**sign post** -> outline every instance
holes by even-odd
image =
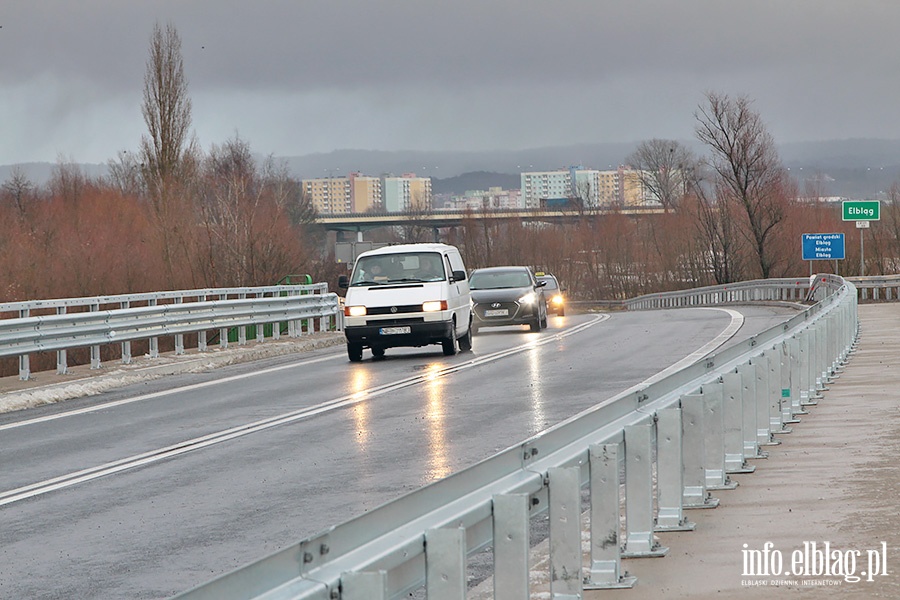
[[[864,233],[863,229],[869,228],[869,221],[880,221],[880,201],[876,200],[872,201],[842,201],[842,221],[856,221],[856,225],[860,232],[860,276],[865,276],[864,243]]]

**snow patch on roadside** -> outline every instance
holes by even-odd
[[[206,372],[220,367],[295,353],[315,350],[341,344],[346,340],[341,332],[308,334],[303,337],[254,343],[242,346],[232,345],[225,349],[214,348],[202,354],[195,351],[179,356],[169,353],[154,359],[145,356],[128,365],[118,365],[113,368],[107,367],[97,370],[90,370],[85,366],[75,368],[72,375],[36,374],[40,380],[62,379],[62,381],[46,384],[36,383],[30,387],[28,382],[15,382],[27,387],[3,392],[3,385],[0,381],[0,414],[97,394],[126,386],[161,378],[173,374]]]

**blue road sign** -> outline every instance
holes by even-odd
[[[819,233],[815,234],[802,234],[802,246],[803,260],[841,260],[845,258],[845,241],[843,233]]]

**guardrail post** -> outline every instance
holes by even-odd
[[[770,365],[772,359],[771,350],[767,353],[762,353],[750,361],[754,363],[756,378],[756,397],[755,401],[756,411],[757,441],[760,446],[777,445],[781,442],[775,439],[770,429],[770,404],[771,388],[770,381],[772,377]],[[778,381],[780,385],[780,376]]]
[[[175,355],[183,355],[185,350],[184,345],[184,334],[175,334],[174,339],[175,337]],[[179,296],[174,299],[174,304],[183,304],[183,297]]]
[[[152,360],[159,357],[159,348],[158,337],[151,337],[149,340],[149,356]],[[148,301],[148,306],[157,306],[158,302],[156,298],[153,298]]]
[[[255,324],[256,328],[256,334],[255,339],[258,344],[264,342],[265,336],[265,322],[259,322]],[[257,298],[264,298],[265,294],[262,292],[258,292],[256,295]]]
[[[67,364],[67,350],[63,349],[56,351],[57,363],[56,373],[60,375],[64,375],[68,373]],[[61,306],[56,308],[56,315],[62,315],[66,314],[67,310],[66,306]]]
[[[739,365],[736,369],[741,376],[743,417],[742,422],[744,455],[745,459],[754,458],[767,458],[768,454],[761,450],[757,437],[757,412],[756,357],[746,363]]]
[[[745,461],[744,446],[743,417],[743,390],[741,373],[737,369],[723,375],[722,380],[724,434],[723,438],[725,465],[726,474],[743,473],[751,473],[755,471],[755,466],[750,465]]]
[[[803,368],[802,335],[793,335],[788,341],[789,353],[789,362],[790,366],[789,371],[789,389],[792,420],[796,422],[800,420],[797,416],[809,413],[802,405],[803,392],[802,383]]]
[[[229,344],[228,337],[228,328],[219,328],[219,343],[220,349],[227,349]],[[219,294],[219,300],[227,300],[227,294]]]
[[[843,320],[843,305],[838,305],[831,315],[831,320],[829,326],[829,337],[831,344],[829,360],[831,380],[838,379],[842,370],[843,349],[842,342]]]
[[[198,337],[198,351],[203,352],[207,351],[208,345],[207,334],[207,330],[202,330],[197,333]],[[197,301],[200,302],[206,302],[206,295],[199,295]]]
[[[26,381],[30,379],[30,357],[27,353],[18,356],[18,364],[19,380]],[[30,309],[21,309],[19,312],[19,318],[26,318],[30,316]]]
[[[385,570],[370,572],[346,572],[341,575],[341,600],[388,600],[388,578]]]
[[[705,484],[707,490],[735,489],[738,485],[728,477],[725,470],[724,428],[723,401],[723,384],[719,381],[702,385],[701,396],[703,400],[703,417],[702,426],[704,438],[704,458]]]
[[[121,362],[124,364],[131,364],[132,360],[132,349],[130,341],[121,342]],[[125,309],[130,308],[130,301],[122,301],[119,305],[120,309]]]
[[[100,351],[100,345],[92,345],[90,348],[90,369],[95,370],[101,368]],[[99,303],[92,303],[89,307],[89,312],[99,312]]]
[[[652,476],[652,424],[631,425],[624,428],[625,450],[625,489],[626,533],[625,546],[622,556],[627,558],[644,557],[662,557],[668,552],[668,548],[660,546],[654,537],[654,526]]]
[[[800,406],[804,407],[817,404],[812,397],[813,384],[810,376],[813,370],[810,364],[812,358],[811,343],[811,335],[810,328],[806,327],[798,333],[799,347],[799,383],[800,387],[799,398]]]
[[[425,534],[426,574],[426,593],[428,600],[465,600],[466,588],[466,564],[465,555],[466,545],[464,528],[437,528],[427,530]]]
[[[705,456],[703,422],[704,407],[702,393],[682,395],[681,399],[683,434],[683,475],[684,485],[682,506],[686,509],[714,508],[718,506],[719,500],[711,497],[706,488],[706,475],[703,462]]]
[[[783,419],[782,405],[784,396],[783,389],[784,375],[782,366],[785,359],[784,354],[785,348],[784,344],[778,344],[767,351],[769,370],[769,388],[768,392],[769,426],[771,434],[784,434],[791,433],[792,429],[786,425]]]
[[[493,496],[493,520],[494,600],[518,600],[530,598],[529,569],[529,494],[498,494]]]
[[[302,333],[302,322],[298,320],[292,320],[288,322],[288,337],[294,338],[299,337]]]
[[[797,351],[797,341],[795,337],[791,337],[783,342],[781,349],[781,407],[782,423],[791,424],[801,421],[798,417],[799,403],[797,391],[796,375],[797,371],[796,367]]]
[[[241,346],[246,345],[247,341],[247,333],[245,324],[238,327],[238,345]],[[247,295],[243,292],[238,294],[238,299],[246,299]]]
[[[634,586],[636,578],[621,570],[620,523],[619,444],[609,444],[601,445],[593,444],[589,448],[590,464],[590,564],[589,573],[584,582],[583,589],[613,589],[630,588]],[[516,600],[528,597],[520,595]]]
[[[551,598],[555,600],[581,600],[583,591],[582,572],[580,467],[552,467],[548,469],[549,491],[549,519],[550,531],[549,538],[550,588]]]
[[[813,359],[812,369],[813,369],[811,377],[814,384],[814,396],[819,399],[823,398],[821,392],[827,389],[824,363],[826,359],[825,354],[825,332],[822,326],[823,319],[819,319],[811,328],[813,330],[814,350],[812,353]]]
[[[323,314],[319,319],[320,323],[319,332],[325,332],[329,330],[330,324],[330,317]],[[319,290],[318,295],[324,304],[323,294],[327,293],[327,286],[323,289]]]
[[[657,506],[656,531],[691,531],[695,529],[695,523],[688,521],[683,515],[683,483],[682,414],[681,407],[661,409],[657,413]]]

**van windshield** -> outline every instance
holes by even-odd
[[[441,254],[434,252],[410,253],[383,254],[362,257],[358,259],[353,271],[350,282],[350,286],[362,286],[383,285],[399,283],[441,281],[447,279]]]

